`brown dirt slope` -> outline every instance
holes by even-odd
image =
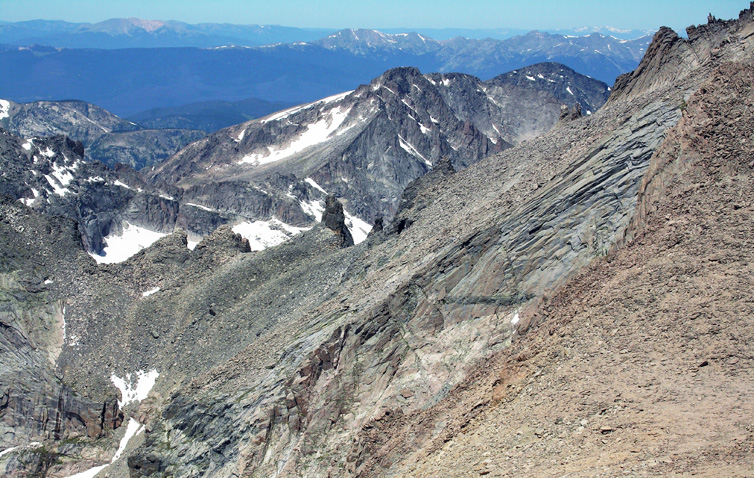
[[[536,325],[528,334],[488,362],[432,412],[416,417],[411,426],[396,430],[396,441],[407,441],[401,434],[412,428],[419,435],[436,426],[433,441],[403,461],[399,475],[420,477],[441,476],[754,476],[754,247],[754,66],[727,62],[690,98],[683,117],[654,156],[642,190],[627,245],[595,263],[528,314]],[[433,421],[442,415],[444,423]]]

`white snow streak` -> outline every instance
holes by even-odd
[[[520,321],[519,312],[520,311],[516,310],[512,319],[511,322],[512,325],[515,325]]]
[[[306,130],[297,138],[292,141],[288,146],[278,150],[274,145],[266,147],[266,154],[256,153],[244,156],[238,164],[243,164],[247,163],[256,165],[260,165],[275,162],[300,152],[312,146],[322,143],[331,137],[334,133],[338,135],[342,134],[350,128],[345,128],[336,132],[347,116],[351,109],[343,111],[339,106],[330,111],[328,116],[315,123],[308,125]]]
[[[408,143],[399,135],[399,146],[410,154],[420,159],[427,165],[431,167],[432,163],[429,161],[411,145]]]
[[[305,183],[306,182],[312,186],[314,188],[320,191],[325,194],[327,194],[327,192],[312,179],[313,178],[308,177],[306,178],[305,179]]]
[[[211,212],[215,212],[214,210],[205,206],[194,203],[185,203],[186,206],[190,206],[195,207],[201,209],[205,211]]]
[[[149,290],[142,293],[142,297],[147,297],[156,293],[157,292],[161,291],[160,287],[156,287],[154,288]]]
[[[118,180],[117,180],[112,183],[116,186],[117,186],[131,190],[133,190],[133,188]]]
[[[103,249],[103,255],[89,254],[99,263],[114,263],[123,262],[143,249],[149,246],[167,234],[152,231],[145,228],[133,225],[125,221],[123,227],[123,231],[121,235],[109,235],[104,238],[106,245]]]
[[[90,469],[73,475],[70,475],[66,478],[91,478],[95,477],[97,473],[98,473],[109,466],[108,464],[95,467]]]
[[[569,85],[566,89],[568,93],[570,93],[571,95],[575,95],[574,94],[571,90]]]
[[[0,452],[0,457],[13,451],[19,448],[17,447],[10,447],[12,448],[8,448]]]
[[[122,454],[125,450],[131,438],[135,436],[143,430],[143,426],[138,421],[133,418],[130,418],[127,427],[126,431],[123,437],[120,442],[119,447],[112,459],[110,463],[114,463]]]
[[[528,80],[533,81],[535,82],[536,80],[535,78],[528,75],[525,75]]]
[[[141,370],[134,374],[128,373],[124,378],[120,378],[113,374],[110,376],[112,383],[121,391],[122,399],[117,402],[120,408],[131,403],[141,401],[147,398],[159,375],[156,369],[152,369],[151,371],[145,372]],[[133,374],[137,377],[132,378]]]
[[[122,455],[131,439],[144,431],[144,426],[133,418],[130,418],[124,435],[120,441],[118,448],[110,463],[111,464],[115,463]],[[71,475],[66,478],[93,478],[101,471],[110,466],[107,464],[98,466],[77,474]]]

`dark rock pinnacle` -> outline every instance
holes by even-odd
[[[348,247],[354,245],[354,242],[352,236],[345,223],[345,216],[342,204],[338,200],[333,194],[327,196],[325,210],[322,217],[322,222],[330,229],[338,233],[341,237],[341,247]]]

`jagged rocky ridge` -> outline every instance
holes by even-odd
[[[525,75],[535,75],[526,88],[508,86],[502,77],[488,88],[498,93],[488,106],[480,81],[464,75],[426,76],[410,69],[392,71],[381,78],[403,95],[384,101],[387,91],[375,93],[373,86],[362,86],[368,97],[342,104],[328,99],[320,103],[332,106],[329,111],[314,113],[318,104],[296,108],[298,127],[284,135],[276,130],[289,120],[290,111],[271,116],[281,118],[253,122],[218,133],[183,153],[169,165],[155,172],[149,185],[131,169],[118,166],[112,171],[87,159],[101,150],[119,149],[118,142],[127,137],[123,150],[131,156],[136,150],[140,159],[161,149],[148,146],[156,139],[149,131],[140,130],[103,110],[82,102],[43,102],[27,105],[8,104],[6,122],[25,134],[50,133],[67,128],[92,145],[74,150],[61,138],[23,140],[5,135],[7,168],[14,173],[3,180],[6,193],[37,209],[77,220],[86,249],[114,260],[114,246],[135,234],[167,234],[180,227],[187,231],[193,244],[222,224],[229,224],[252,241],[252,248],[257,249],[278,243],[321,219],[326,193],[336,193],[347,201],[347,223],[357,241],[362,241],[370,227],[356,215],[370,219],[392,215],[402,186],[425,172],[440,155],[449,155],[460,167],[508,144],[498,136],[502,130],[509,137],[534,135],[554,125],[559,102],[581,100],[589,106],[606,96],[606,87],[557,65],[534,66]],[[207,158],[187,159],[197,149],[217,159],[230,147],[236,156],[262,146],[248,138],[268,138],[276,132],[283,141],[299,141],[322,126],[335,132],[329,138],[322,134],[323,143],[302,152],[311,158],[305,170],[290,161],[277,161],[264,169],[247,164],[247,176],[231,173],[191,176],[191,187],[165,185],[163,169],[206,171]],[[343,144],[337,125],[326,121],[344,121],[346,108],[364,110],[372,116],[362,124],[352,115],[342,127],[359,131],[353,144]],[[427,97],[412,98],[419,89],[420,81],[435,104],[426,109]],[[533,107],[547,107],[545,114],[533,116],[524,112]],[[330,191],[325,190],[306,173],[319,166],[321,174],[312,175]],[[353,156],[352,161],[338,161],[333,157],[341,151]],[[129,126],[133,131],[111,132],[92,139],[105,130]],[[362,174],[369,161],[378,163],[377,171]],[[262,129],[243,138],[247,129]],[[435,89],[439,80],[443,94]]]
[[[490,398],[473,394],[477,386],[506,387],[505,376],[477,383],[478,372],[513,344],[513,362],[526,362],[553,318],[540,314],[547,287],[559,287],[589,263],[593,264],[612,249],[632,239],[631,218],[641,225],[642,212],[634,216],[640,188],[658,200],[648,183],[663,184],[676,167],[658,167],[657,154],[668,148],[681,115],[713,119],[741,103],[737,94],[711,109],[691,98],[709,78],[727,92],[724,80],[743,65],[751,68],[754,19],[749,9],[736,21],[700,28],[701,35],[675,41],[670,49],[655,48],[641,65],[665,81],[652,84],[641,74],[625,78],[612,101],[591,116],[559,124],[553,131],[456,172],[446,162],[409,188],[395,220],[403,227],[386,227],[358,246],[342,249],[340,236],[320,225],[275,248],[252,254],[225,227],[193,253],[185,250],[182,234],[170,236],[121,265],[83,268],[81,291],[68,291],[71,332],[87,337],[78,347],[64,347],[60,357],[67,383],[93,400],[108,395],[108,375],[155,367],[161,374],[150,399],[126,411],[148,425],[127,460],[128,469],[114,465],[110,473],[121,476],[363,476],[412,475],[422,452],[432,453],[445,441],[460,437],[465,418],[489,409]],[[695,69],[671,72],[674,57],[690,50],[702,61]],[[715,150],[706,150],[710,138],[727,135],[727,127],[696,140],[707,161],[715,161]],[[742,168],[738,178],[721,178],[719,188],[732,188],[732,197],[742,198],[733,185],[749,174]],[[18,463],[14,453],[0,457],[0,464]],[[653,211],[643,192],[639,211]],[[489,467],[481,462],[474,473],[487,474]],[[750,360],[744,345],[742,373]],[[752,96],[739,87],[745,106]],[[548,385],[532,373],[530,383]],[[603,403],[585,403],[599,413]],[[161,287],[154,295],[142,295],[156,285]],[[605,441],[612,429],[596,432]],[[524,463],[509,474],[530,470]],[[527,401],[525,407],[537,410],[538,402]],[[663,161],[678,157],[671,148]],[[23,210],[25,206],[14,200],[9,206]],[[735,84],[751,85],[746,75]],[[460,462],[479,458],[461,454]],[[717,67],[732,69],[711,76]],[[61,475],[63,463],[51,471]]]
[[[261,179],[276,175],[312,180],[324,190],[346,200],[349,212],[371,223],[378,217],[392,217],[396,210],[401,192],[410,181],[426,173],[441,158],[448,157],[457,168],[463,168],[486,156],[551,129],[558,121],[561,105],[581,104],[595,112],[609,95],[607,86],[558,64],[539,64],[483,82],[473,76],[457,74],[421,74],[416,68],[396,68],[350,92],[222,130],[184,149],[149,174],[152,180],[180,187],[193,201],[214,209],[230,205],[227,197],[211,194],[222,185],[238,194],[243,185],[250,193],[238,206],[250,207],[260,200],[259,188],[249,189],[247,184],[257,185]],[[310,188],[309,196],[319,194],[316,188]]]

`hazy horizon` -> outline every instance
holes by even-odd
[[[282,0],[275,2],[228,0],[134,0],[124,1],[78,0],[63,3],[55,0],[0,0],[0,21],[13,22],[36,20],[60,20],[73,23],[97,23],[114,18],[137,18],[146,20],[175,21],[193,24],[202,23],[227,23],[241,25],[277,25],[300,28],[336,30],[347,28],[390,29],[487,29],[548,30],[601,27],[611,27],[623,30],[654,30],[664,25],[682,31],[685,27],[706,22],[708,13],[724,19],[737,17],[739,11],[749,6],[749,2],[737,0],[720,0],[712,2],[668,0],[661,3],[647,0],[628,0],[617,7],[611,2],[583,0],[568,3],[551,0],[528,2],[481,0],[462,2],[451,0],[390,0],[354,3],[346,0],[324,0],[316,3],[297,0]]]

